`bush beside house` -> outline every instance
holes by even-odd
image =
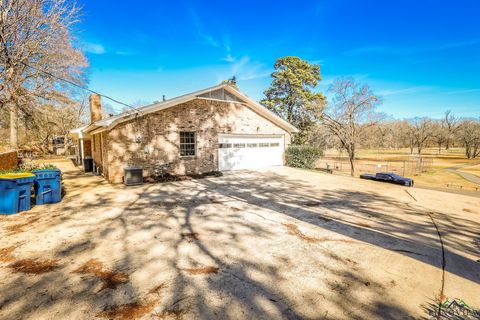
[[[286,153],[286,162],[288,166],[293,167],[308,169],[313,169],[317,160],[324,154],[321,149],[309,146],[304,146],[292,145],[287,148]]]

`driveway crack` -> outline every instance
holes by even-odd
[[[442,275],[441,286],[439,303],[438,307],[437,320],[440,320],[441,316],[442,302],[444,296],[445,276],[445,271],[446,263],[444,245],[442,237],[439,229],[433,217],[433,213],[427,211],[427,213],[431,220],[437,232],[440,241],[442,253]]]

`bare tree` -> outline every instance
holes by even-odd
[[[415,145],[417,148],[418,154],[422,154],[421,153],[426,144],[427,140],[431,137],[433,133],[432,122],[429,118],[415,118],[410,121],[410,126],[411,136],[413,137]]]
[[[391,148],[398,149],[407,145],[406,141],[408,141],[408,135],[409,131],[408,129],[408,125],[409,124],[404,121],[390,121],[389,125],[390,133],[389,141],[389,145]]]
[[[449,133],[448,129],[445,124],[445,121],[441,120],[443,121],[433,121],[432,124],[432,136],[434,140],[438,147],[438,152],[440,155],[442,146],[447,144],[447,142],[449,139]]]
[[[459,121],[451,112],[452,111],[448,110],[445,112],[445,116],[442,122],[442,124],[446,130],[447,132],[447,138],[445,142],[445,149],[448,150],[453,139],[455,132],[458,130],[460,122]]]
[[[457,131],[457,136],[460,142],[464,145],[466,157],[469,159],[477,158],[480,154],[480,122],[474,120],[468,119],[470,120],[465,120],[461,122],[458,130]]]
[[[18,122],[19,112],[33,116],[37,102],[60,101],[68,97],[71,92],[69,87],[57,79],[60,78],[77,83],[83,83],[83,71],[87,64],[86,60],[81,51],[72,45],[73,40],[71,32],[72,25],[77,22],[79,11],[73,2],[65,0],[1,0],[0,5],[0,108],[10,107],[10,143],[13,148],[18,148]]]
[[[355,166],[354,162],[356,154],[356,148],[364,130],[378,122],[377,114],[375,112],[375,107],[380,103],[380,99],[374,94],[367,85],[360,85],[350,78],[345,79],[339,79],[334,82],[330,89],[334,96],[332,101],[322,115],[323,123],[330,133],[336,137],[347,152],[349,158],[352,177],[355,173]]]

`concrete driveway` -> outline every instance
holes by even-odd
[[[0,319],[90,319],[95,317],[110,319],[433,319],[439,300],[461,299],[472,308],[480,308],[480,201],[476,198],[420,189],[407,189],[403,187],[295,169],[278,167],[256,172],[230,172],[223,177],[130,187],[108,184],[98,177],[83,174],[63,161],[66,195],[61,204],[40,206],[19,215],[0,217]]]

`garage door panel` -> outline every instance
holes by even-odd
[[[282,136],[268,135],[263,136],[255,135],[220,135],[219,140],[219,169],[222,171],[229,170],[256,169],[269,166],[278,166],[283,165],[283,153],[284,149]]]

